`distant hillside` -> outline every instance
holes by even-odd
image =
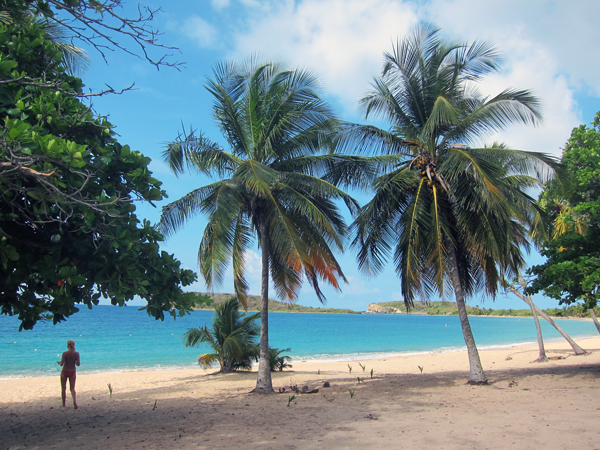
[[[308,307],[295,304],[290,304],[272,299],[269,299],[269,312],[292,312],[315,313],[355,314],[361,314],[350,309],[320,308]],[[207,295],[217,304],[221,304],[230,298],[234,296],[234,294],[224,293],[204,293]],[[248,311],[261,311],[261,296],[248,296]],[[214,305],[207,306],[202,306],[194,309],[203,310],[214,310]]]
[[[458,310],[456,302],[440,301],[433,301],[429,302],[415,301],[414,306],[410,308],[409,313],[417,314],[436,315],[458,315]],[[467,315],[482,315],[505,316],[532,316],[531,309],[505,309],[497,310],[475,307],[466,305]],[[380,307],[394,309],[401,313],[407,312],[404,302],[400,301],[390,302],[375,303]]]
[[[317,308],[282,302],[270,298],[269,303],[269,312],[331,313],[338,314],[363,314],[359,312],[348,309],[327,308],[323,307]],[[457,302],[437,301],[426,302],[416,301],[408,313],[414,314],[439,315],[458,315]],[[492,309],[466,305],[468,315],[507,316],[529,317],[533,315],[530,309]],[[549,316],[558,317],[590,317],[580,304],[567,307],[546,309],[545,311]],[[402,301],[373,303],[369,306],[368,312],[407,313],[406,307]],[[216,304],[220,304],[235,295],[227,293],[206,294],[201,293],[193,293],[200,297],[207,294]],[[260,311],[260,296],[248,296],[248,311]],[[201,305],[194,309],[203,310],[214,310],[214,304],[208,305]],[[600,316],[600,307],[595,307],[596,312]]]
[[[457,315],[458,311],[456,302],[447,302],[441,301],[429,302],[415,301],[413,307],[411,307],[408,313],[416,314],[439,315]],[[391,310],[396,310],[401,313],[407,313],[407,309],[403,301],[396,301],[394,302],[384,302],[372,304],[379,307],[388,308]],[[467,310],[469,314],[473,308],[467,305]]]
[[[456,302],[451,302],[437,301],[427,302],[415,301],[413,306],[408,313],[434,315],[458,315],[458,310]],[[532,317],[532,313],[530,309],[497,309],[474,307],[466,305],[467,315],[504,316]],[[572,305],[568,307],[544,309],[547,315],[555,317],[576,317],[580,318],[591,317],[584,309],[582,305]],[[402,301],[390,302],[375,303],[368,306],[373,311],[383,308],[390,308],[389,313],[406,313],[406,307]],[[596,307],[595,311],[600,314],[600,307]]]

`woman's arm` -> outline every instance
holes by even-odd
[[[80,366],[80,356],[78,352],[77,353],[76,365],[79,366]]]
[[[58,364],[61,366],[63,366],[65,362],[64,355],[64,351],[62,355],[61,361],[57,361],[57,365]]]

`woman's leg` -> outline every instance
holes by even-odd
[[[69,379],[70,389],[73,401],[74,407],[74,409],[78,409],[76,398],[75,384],[76,382],[76,375],[72,376],[70,376]]]
[[[66,397],[66,384],[67,378],[62,372],[60,376],[61,382],[61,390],[62,402],[62,406],[65,407]]]

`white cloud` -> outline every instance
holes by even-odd
[[[406,32],[418,19],[411,6],[392,0],[332,0],[326,1],[306,0],[298,3],[291,1],[270,3],[264,1],[261,8],[256,8],[248,20],[249,28],[235,36],[235,47],[230,56],[237,59],[256,53],[295,64],[313,70],[323,79],[327,92],[338,98],[344,107],[354,111],[357,101],[368,88],[370,80],[380,71],[383,51],[390,48],[392,40]]]
[[[211,4],[214,9],[219,10],[220,10],[230,5],[230,0],[211,0]]]
[[[573,86],[578,87],[582,82],[596,94],[600,96],[600,59],[596,57],[595,47],[600,38],[600,29],[597,25],[597,19],[600,15],[600,3],[596,0],[581,0],[575,3],[553,0],[529,0],[525,2],[521,0],[488,1],[474,0],[431,0],[426,13],[447,31],[455,32],[457,36],[464,38],[488,39],[501,46],[513,36],[533,43],[535,47],[550,50],[558,63],[557,74],[565,74]]]
[[[368,2],[353,0],[253,1],[253,6],[247,10],[246,28],[234,34],[234,47],[229,56],[237,60],[256,53],[312,69],[323,79],[327,91],[341,103],[346,118],[356,111],[356,104],[369,87],[370,80],[380,71],[383,52],[391,50],[392,42],[402,37],[420,20],[428,20],[438,24],[444,33],[457,39],[488,40],[497,45],[504,56],[505,62],[502,72],[488,78],[479,86],[486,94],[493,95],[508,87],[530,89],[543,101],[544,123],[538,128],[515,126],[497,136],[490,136],[486,143],[498,138],[516,148],[559,154],[572,128],[582,122],[573,96],[577,85],[600,87],[600,60],[589,53],[590,42],[597,42],[599,32],[591,21],[571,19],[575,10],[600,13],[600,2],[587,1],[576,9],[564,3],[533,0],[524,4],[515,0],[504,2],[484,2],[477,0],[433,0],[419,11],[413,2],[392,0],[375,0]]]
[[[600,87],[600,63],[596,58],[591,64],[596,70],[588,70],[585,64],[571,64],[573,55],[580,53],[580,49],[587,47],[586,42],[597,41],[597,27],[589,27],[585,20],[568,20],[574,10],[586,10],[582,5],[575,8],[561,2],[546,2],[534,0],[525,3],[512,0],[505,2],[484,2],[472,0],[433,0],[429,6],[430,19],[443,27],[443,32],[459,39],[490,41],[499,48],[505,63],[500,73],[492,75],[479,85],[481,90],[489,95],[496,94],[508,87],[529,89],[541,99],[544,118],[542,125],[536,128],[514,125],[498,135],[490,137],[487,142],[497,139],[504,141],[514,148],[552,153],[559,156],[572,128],[582,122],[574,98],[575,85],[583,83]],[[600,4],[589,2],[591,9],[600,11]],[[569,52],[565,46],[566,40],[574,53]]]
[[[251,250],[249,250],[244,253],[244,260],[246,273],[251,274],[257,274],[261,277],[262,271],[262,260],[261,255]]]
[[[180,32],[192,39],[198,47],[210,47],[215,42],[217,34],[216,29],[204,19],[197,15],[193,15],[186,19],[181,26]]]

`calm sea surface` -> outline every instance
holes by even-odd
[[[0,378],[57,375],[61,369],[56,363],[65,349],[67,339],[74,339],[81,356],[80,373],[128,370],[190,368],[197,367],[196,359],[199,354],[207,352],[208,348],[185,348],[180,337],[189,328],[212,323],[212,311],[196,311],[187,317],[157,321],[135,307],[98,306],[91,310],[83,309],[62,324],[38,323],[32,331],[18,332],[18,319],[0,315]],[[270,347],[291,348],[291,355],[295,361],[308,360],[364,360],[387,356],[417,353],[456,351],[465,349],[458,316],[389,315],[380,314],[358,315],[287,313],[271,313],[270,318]],[[527,318],[471,317],[470,322],[479,348],[495,348],[515,344],[535,343],[536,335],[533,319]],[[573,338],[597,335],[592,322],[573,320],[556,320]],[[560,335],[543,320],[542,327],[545,340],[561,340]]]

